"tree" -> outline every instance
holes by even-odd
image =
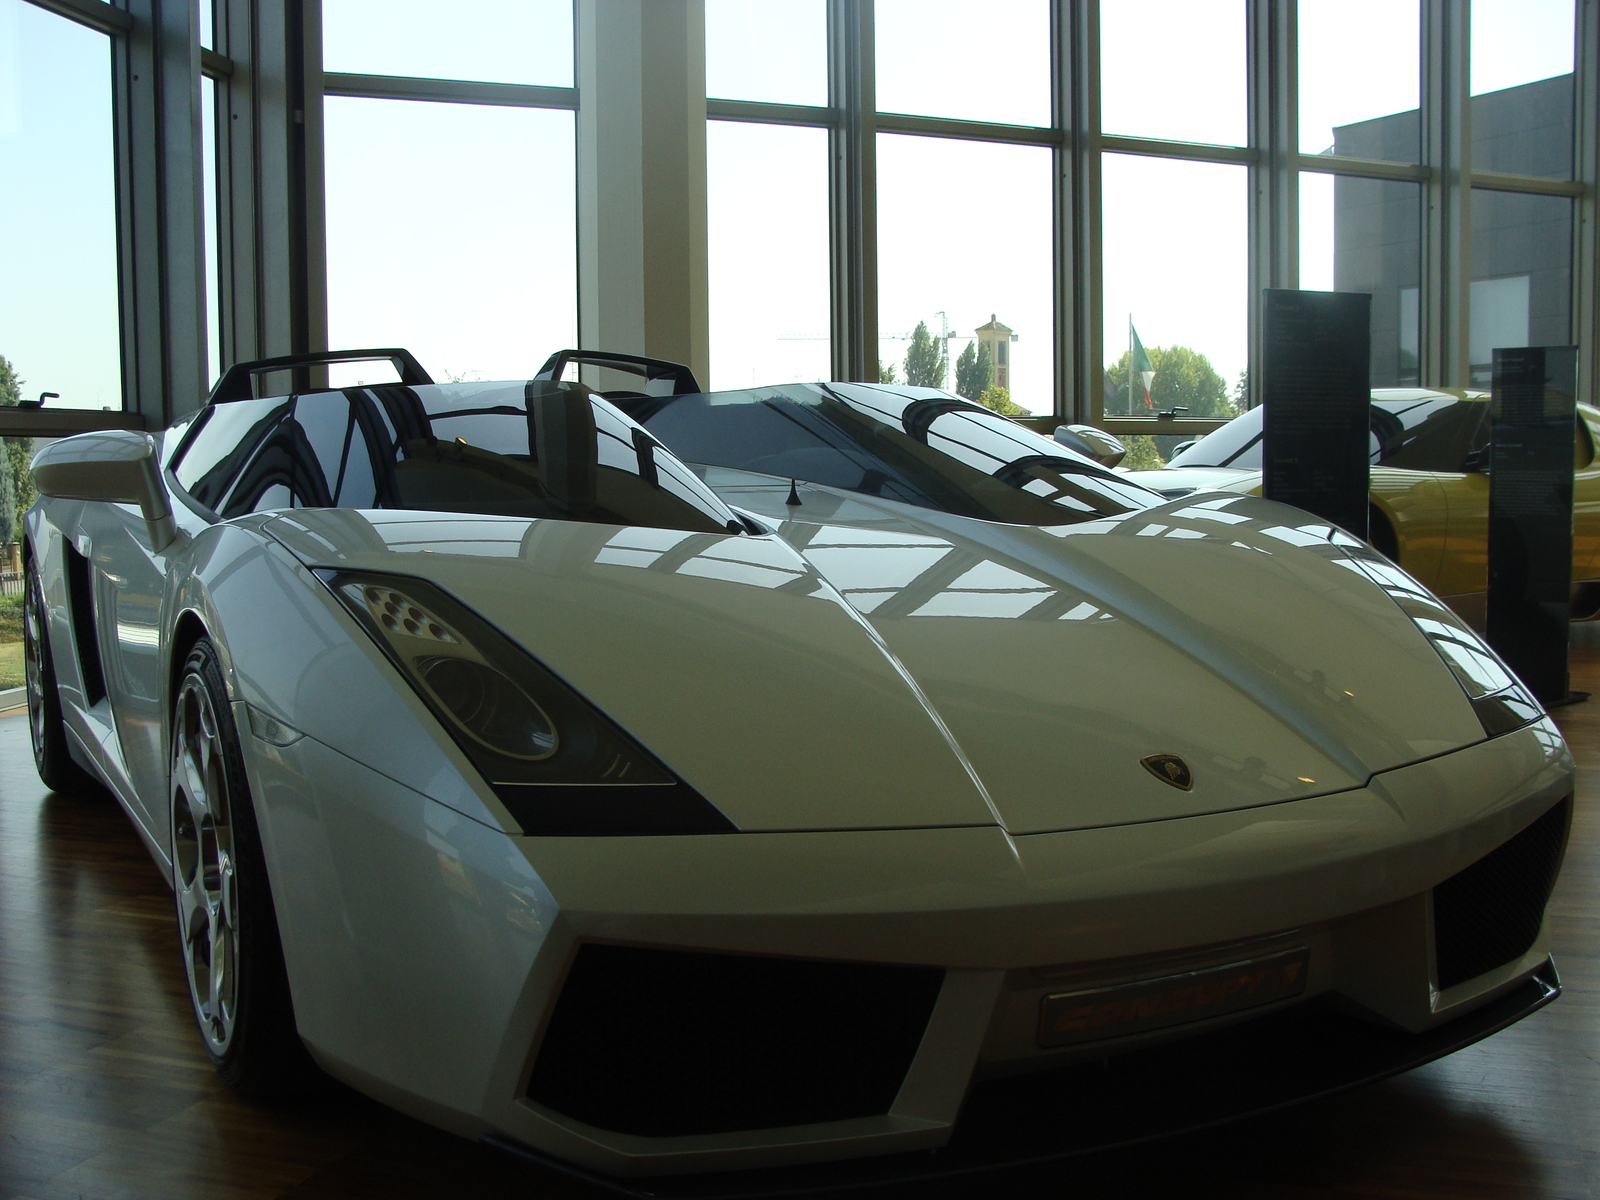
[[[1184,417],[1215,417],[1230,418],[1238,414],[1224,381],[1203,353],[1184,346],[1147,348],[1155,374],[1151,389],[1152,411],[1132,413],[1127,409],[1129,359],[1126,350],[1115,365],[1108,369],[1107,376],[1116,387],[1122,411],[1113,415],[1154,415],[1154,412],[1185,408]]]
[[[891,365],[887,365],[880,359],[878,363],[879,382],[885,384],[894,384],[898,382],[896,368]]]
[[[989,385],[976,398],[977,403],[1003,416],[1011,417],[1028,415],[1028,411],[1011,400],[1008,388],[998,385]]]
[[[32,438],[3,438],[4,455],[0,455],[0,547],[12,544],[21,539],[21,519],[35,499],[30,470]],[[0,354],[0,407],[15,407],[20,401],[23,381],[17,377],[13,365]]]
[[[920,320],[914,331],[904,361],[905,381],[908,385],[940,388],[944,386],[947,363],[943,343],[932,336],[925,322]]]
[[[970,400],[981,402],[980,398],[985,389],[991,385],[993,374],[992,356],[988,343],[979,341],[969,342],[958,357],[955,367],[956,380],[955,389],[958,394]]]
[[[1155,438],[1148,435],[1135,435],[1121,438],[1128,451],[1119,466],[1131,470],[1149,470],[1158,469],[1165,464]]]
[[[1249,406],[1249,390],[1250,380],[1248,366],[1241,369],[1235,384],[1233,394],[1233,406],[1236,414],[1245,412]]]

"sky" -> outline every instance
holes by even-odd
[[[326,101],[330,336],[334,344],[407,344],[441,377],[520,377],[575,338],[573,118],[569,112],[333,98]],[[0,227],[9,286],[0,295],[0,346],[31,390],[59,391],[61,406],[114,408],[120,400],[108,39],[19,0],[0,0]],[[1013,399],[1038,412],[1051,404],[1050,161],[1044,149],[881,134],[879,144],[880,358],[898,366],[915,323],[950,329],[952,359],[991,313],[1015,330]],[[712,383],[717,388],[822,377],[828,373],[827,147],[822,131],[712,122],[708,129]],[[1111,154],[1104,159],[1105,353],[1111,363],[1125,350],[1130,315],[1146,346],[1184,344],[1202,350],[1230,383],[1246,360],[1246,169]],[[878,103],[881,110],[1022,124],[1048,124],[1048,31],[1045,0],[877,0]],[[1101,0],[1103,124],[1108,133],[1237,144],[1245,140],[1244,0]],[[571,3],[554,0],[324,0],[325,61],[329,70],[572,85]],[[1315,154],[1331,144],[1333,127],[1417,106],[1416,0],[1300,0],[1301,150]],[[824,0],[706,0],[708,95],[821,105],[826,103]],[[1474,94],[1571,71],[1572,0],[1472,0]],[[1307,174],[1301,183],[1302,286],[1332,284],[1332,179]]]
[[[109,39],[19,0],[0,0],[0,258],[6,285],[0,289],[0,353],[11,361],[30,400],[44,390],[61,394],[49,405],[88,408],[122,407],[117,287]]]

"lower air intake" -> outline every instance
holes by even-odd
[[[1493,852],[1435,887],[1432,897],[1438,986],[1444,990],[1522,957],[1535,943],[1560,862],[1568,828],[1571,805],[1569,796]]]
[[[581,947],[553,1013],[528,1088],[529,1099],[595,1127],[642,1136],[692,1135],[809,1124],[887,1113],[916,1053],[944,977],[941,969],[680,952],[589,944]]]

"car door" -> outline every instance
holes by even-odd
[[[1449,513],[1449,531],[1443,572],[1448,585],[1435,589],[1442,596],[1481,596],[1487,589],[1487,525],[1490,479],[1486,471],[1480,470],[1460,470],[1442,476]],[[1600,424],[1600,412],[1585,406],[1580,410],[1575,436],[1574,471],[1573,581],[1594,578],[1596,555],[1600,550],[1600,460],[1596,456],[1595,424]],[[1475,466],[1485,462],[1492,427],[1486,415],[1474,432],[1469,459]]]
[[[79,529],[89,545],[100,659],[112,738],[106,740],[107,753],[115,750],[116,764],[148,830],[163,848],[167,840],[164,820],[167,767],[165,749],[165,674],[161,658],[162,604],[171,557],[187,544],[186,537],[156,553],[145,521],[137,505],[85,503]],[[180,522],[191,518],[176,502],[172,506]]]
[[[1374,393],[1372,418],[1374,437],[1381,445],[1371,469],[1371,487],[1374,504],[1390,518],[1400,545],[1400,564],[1428,588],[1443,596],[1457,585],[1457,563],[1450,553],[1454,511],[1450,503],[1450,490],[1460,478],[1476,430],[1486,413],[1487,404],[1457,393],[1437,391]]]
[[[1600,431],[1600,410],[1580,404],[1577,431],[1577,457],[1575,463],[1573,543],[1573,581],[1593,580],[1600,576],[1600,457],[1596,456],[1597,435]]]

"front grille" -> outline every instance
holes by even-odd
[[[1443,990],[1522,957],[1536,940],[1560,862],[1569,823],[1571,800],[1569,796],[1490,854],[1438,885],[1433,892],[1433,913],[1438,987]]]
[[[886,1113],[892,1105],[924,1033],[945,973],[940,969],[682,952],[588,944],[581,947],[556,1005],[528,1086],[528,1098],[592,1126],[641,1136],[679,1136],[808,1124]]]

